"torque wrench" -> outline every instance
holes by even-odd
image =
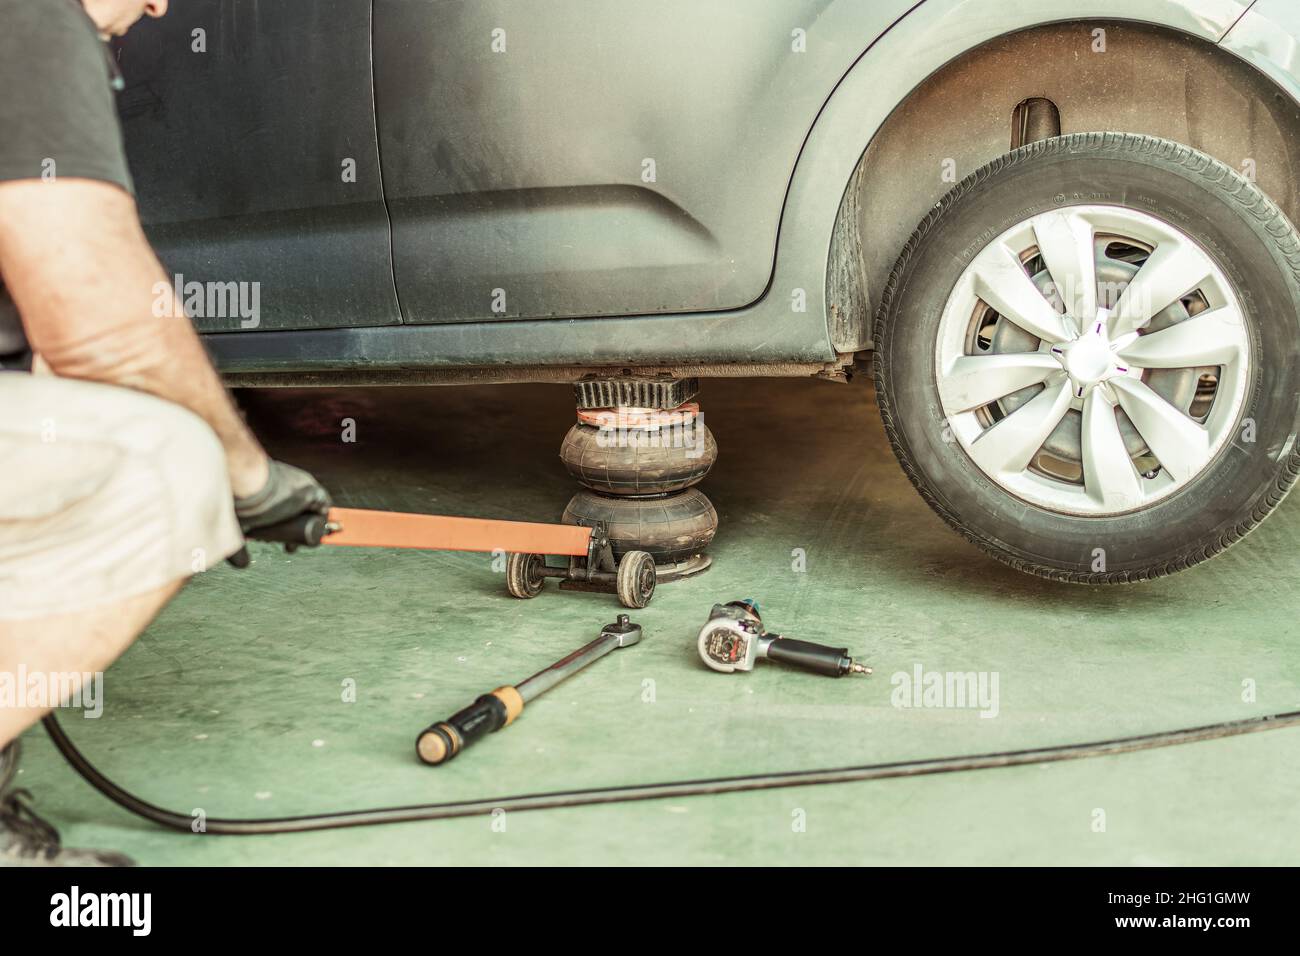
[[[431,765],[443,764],[481,737],[510,725],[522,712],[524,705],[615,649],[634,645],[642,639],[642,629],[621,613],[616,622],[605,626],[597,638],[553,664],[514,686],[503,686],[479,697],[470,705],[452,716],[425,729],[417,738],[416,749],[420,760]]]
[[[697,645],[701,659],[713,670],[725,673],[752,670],[757,659],[765,657],[828,676],[839,677],[850,673],[871,675],[873,669],[852,660],[846,647],[836,648],[795,639],[786,638],[764,631],[757,602],[748,599],[714,606],[706,623],[699,633]]]

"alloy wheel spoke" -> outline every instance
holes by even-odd
[[[1091,322],[1097,314],[1097,285],[1094,240],[1094,230],[1090,222],[1077,212],[1059,210],[1042,214],[1034,218],[1033,227],[1041,255],[1069,314],[1076,318],[1076,324],[1082,327]]]
[[[1024,471],[1069,408],[1072,396],[1068,379],[1062,374],[1050,379],[1043,391],[1027,403],[993,425],[971,443],[969,451],[976,464],[991,475],[1014,475]]]
[[[1207,257],[1190,241],[1169,239],[1157,246],[1124,290],[1116,304],[1110,337],[1114,339],[1137,330],[1154,316],[1183,296],[1197,288],[1213,273],[1214,267]]]
[[[1208,431],[1188,417],[1141,381],[1133,378],[1119,377],[1110,381],[1123,409],[1165,470],[1177,481],[1184,481],[1195,475],[1206,463],[1210,456],[1210,440]]]
[[[1120,358],[1138,367],[1172,369],[1227,365],[1237,360],[1247,348],[1248,340],[1242,317],[1238,309],[1231,305],[1203,312],[1165,329],[1141,336],[1119,351]]]
[[[1082,415],[1082,461],[1085,492],[1098,504],[1109,510],[1126,510],[1137,506],[1143,498],[1140,478],[1129,454],[1119,428],[1115,410],[1100,388],[1094,388],[1085,399]]]
[[[940,392],[946,414],[953,414],[981,407],[1019,390],[1042,382],[1054,371],[1060,371],[1061,364],[1049,354],[1038,352],[1008,353],[959,357],[940,381]]]
[[[1018,257],[1006,246],[1000,243],[983,252],[975,263],[975,293],[998,313],[1034,336],[1053,343],[1064,341],[1069,338],[1063,318],[1042,294],[1025,271]]]

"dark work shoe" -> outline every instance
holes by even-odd
[[[19,741],[15,740],[0,753],[0,867],[100,867],[133,866],[134,861],[122,854],[114,852],[62,848],[58,831],[33,811],[30,805],[31,796],[28,791],[12,787],[21,750]]]

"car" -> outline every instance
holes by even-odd
[[[1278,505],[1299,473],[1300,179],[1300,9],[1288,0],[604,0],[277,0],[189,0],[114,45],[125,87],[118,100],[143,222],[219,367],[233,384],[523,382],[756,375],[847,379],[870,362],[888,438],[910,480],[951,527],[1000,560],[1041,577],[1084,583],[1136,582],[1185,568],[1230,547]]]

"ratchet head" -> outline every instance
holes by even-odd
[[[606,625],[601,632],[601,637],[612,636],[617,638],[616,647],[620,648],[630,646],[639,642],[642,637],[642,630],[640,626],[631,622],[627,614],[619,614],[616,622]]]

